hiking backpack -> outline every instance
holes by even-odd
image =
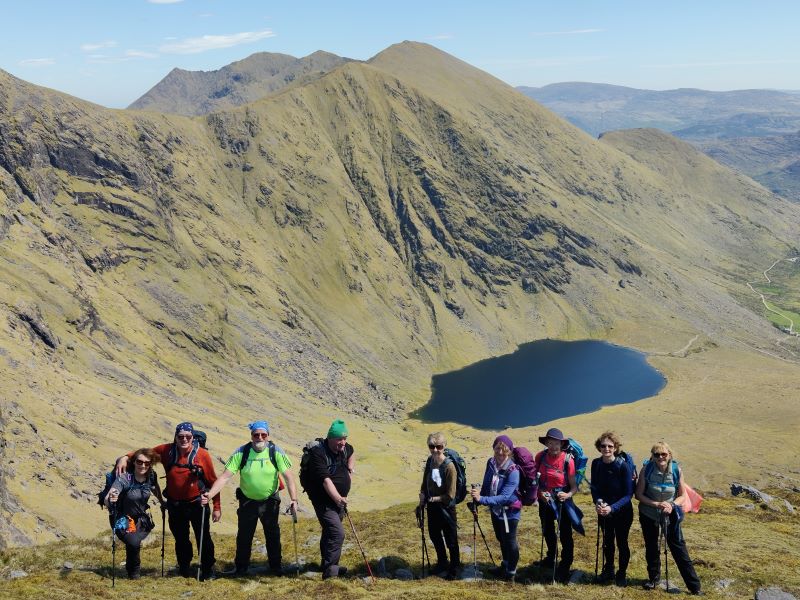
[[[588,461],[588,459],[584,453],[582,446],[578,442],[572,438],[568,438],[568,445],[564,450],[567,455],[567,458],[571,458],[574,462],[575,468],[575,477],[577,488],[580,489],[580,485],[586,479],[586,468]],[[565,460],[565,470],[567,464]]]
[[[632,454],[624,451],[620,451],[619,455],[614,459],[616,460],[623,461],[627,463],[631,470],[632,474],[632,480],[635,489],[638,479],[638,472],[634,458]]]
[[[329,473],[333,464],[333,460],[328,449],[324,438],[317,438],[310,441],[304,445],[301,458],[299,474],[299,479],[304,492],[308,494],[308,489],[314,485],[309,479],[310,475],[309,470],[309,466],[311,459],[311,451],[316,448],[322,446],[323,448]],[[347,445],[343,451],[345,463],[348,459],[347,452]]]
[[[538,487],[537,468],[535,458],[527,448],[516,446],[513,451],[513,460],[517,467],[520,474],[520,478],[518,488],[516,492],[523,506],[530,506],[537,502]]]

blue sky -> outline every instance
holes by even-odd
[[[364,61],[394,43],[411,40],[429,43],[513,85],[539,86],[562,81],[588,81],[651,89],[691,87],[713,90],[764,88],[800,90],[800,3],[795,0],[666,0],[658,3],[641,0],[594,0],[462,1],[439,0],[304,2],[300,0],[17,0],[3,3],[0,67],[22,79],[111,107],[125,107],[148,90],[175,67],[191,70],[213,70],[262,50],[301,57],[320,49]]]

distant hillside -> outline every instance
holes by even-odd
[[[92,502],[103,474],[122,451],[170,439],[175,423],[189,418],[207,432],[214,457],[222,458],[243,442],[244,424],[258,415],[270,419],[275,437],[296,461],[301,447],[339,415],[347,419],[358,462],[358,509],[369,509],[414,499],[428,431],[442,428],[479,474],[494,434],[448,424],[423,424],[406,416],[429,399],[431,375],[516,349],[517,344],[541,338],[600,338],[642,349],[670,381],[659,397],[566,419],[557,424],[586,444],[611,424],[639,455],[668,431],[696,485],[724,485],[734,473],[762,473],[765,462],[785,470],[800,449],[796,426],[797,339],[779,335],[745,284],[779,258],[799,253],[800,208],[661,131],[640,130],[594,139],[495,78],[429,45],[407,42],[386,49],[366,63],[352,61],[244,105],[194,117],[137,110],[110,110],[0,74],[0,387],[0,547],[99,531],[108,523]],[[742,423],[752,439],[770,439],[769,445],[741,454]],[[541,431],[521,427],[512,437],[534,444]],[[229,513],[214,531],[231,531],[235,521]],[[224,490],[226,512],[232,505],[231,489]]]
[[[679,137],[708,139],[718,137],[737,137],[789,133],[800,130],[800,95],[785,92],[768,90],[745,90],[718,92],[695,89],[680,89],[664,91],[654,91],[603,84],[575,82],[552,84],[538,88],[521,86],[517,89],[595,136],[610,130],[653,127],[676,133]]]
[[[518,89],[593,135],[619,129],[658,128],[691,142],[715,159],[752,177],[773,191],[795,201],[800,201],[800,149],[796,140],[800,129],[800,97],[799,93],[767,90],[745,90],[725,92],[715,92],[693,89],[654,91],[591,83],[558,83],[538,88],[522,87]]]
[[[288,55],[264,52],[255,54],[215,71],[189,71],[174,69],[148,92],[131,104],[128,108],[186,115],[200,115],[245,104],[280,90],[291,84],[306,82],[322,75],[350,60],[325,52],[319,51],[299,59]]]

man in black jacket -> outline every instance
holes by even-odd
[[[331,425],[326,437],[321,444],[314,446],[309,451],[308,470],[305,476],[304,486],[309,496],[322,529],[320,543],[321,563],[323,579],[345,575],[346,569],[338,565],[345,536],[343,521],[351,484],[351,475],[353,471],[353,447],[347,443],[348,431],[343,420],[335,420]]]

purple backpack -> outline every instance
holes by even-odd
[[[519,470],[520,478],[517,494],[523,506],[529,506],[536,503],[538,490],[537,471],[536,463],[534,457],[527,448],[516,446],[513,451],[513,460]]]

